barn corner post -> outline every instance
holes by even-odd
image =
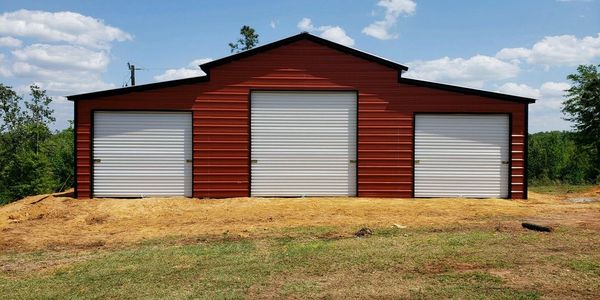
[[[73,126],[74,126],[73,131],[73,172],[74,176],[73,181],[73,190],[74,188],[73,197],[78,199],[78,171],[77,172],[78,166],[78,153],[77,148],[78,138],[77,140],[78,132],[78,101],[74,101],[73,104],[74,109]]]
[[[529,168],[528,163],[529,151],[528,153],[529,137],[529,118],[528,114],[529,110],[529,104],[524,104],[524,160],[524,168],[523,191],[523,199],[528,200],[528,170]]]

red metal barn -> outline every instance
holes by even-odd
[[[522,199],[527,197],[526,167],[528,107],[532,99],[405,78],[401,75],[408,67],[305,33],[301,34],[201,65],[205,76],[69,96],[75,105],[76,191],[77,198],[108,197],[186,196],[207,198],[262,196],[451,197],[497,197]]]

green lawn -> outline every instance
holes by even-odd
[[[336,238],[334,232],[339,232],[339,228],[315,227],[283,229],[278,236],[253,239],[223,237],[209,240],[203,237],[180,239],[176,237],[142,243],[135,246],[113,250],[49,251],[0,254],[0,299],[69,298],[107,298],[120,299],[143,298],[202,298],[206,299],[267,298],[448,298],[534,299],[542,297],[557,298],[569,297],[592,298],[600,294],[600,236],[596,231],[563,227],[551,234],[504,228],[476,229],[452,228],[441,231],[435,228],[375,229],[375,234],[368,238]]]

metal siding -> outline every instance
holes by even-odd
[[[94,160],[93,191],[95,197],[136,197],[159,196],[192,196],[192,163],[187,161],[192,159],[192,151],[191,114],[178,112],[99,112],[94,112],[94,123],[93,156]]]
[[[251,97],[251,157],[252,161],[251,196],[356,196],[356,92],[252,92]]]
[[[525,104],[498,100],[426,87],[397,83],[397,71],[306,40],[302,40],[211,69],[210,81],[78,101],[77,148],[77,190],[79,198],[89,198],[91,190],[90,138],[91,128],[90,109],[126,109],[193,110],[194,197],[241,197],[250,195],[250,162],[249,95],[252,89],[269,90],[358,90],[358,154],[357,195],[363,197],[412,197],[413,112],[457,112],[512,113],[511,160],[512,198],[524,198],[524,176]]]
[[[415,197],[464,197],[479,198],[498,197],[503,198],[508,197],[509,187],[509,116],[484,114],[479,115],[467,114],[417,114],[415,122]]]

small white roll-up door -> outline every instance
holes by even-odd
[[[357,100],[355,92],[252,92],[251,100],[251,195],[256,196],[356,196],[356,128]]]
[[[415,197],[437,197],[504,198],[508,197],[509,168],[509,117],[505,114],[416,114],[415,119]]]
[[[160,196],[192,196],[192,118],[191,113],[181,112],[103,112],[94,112],[93,137],[93,192],[95,197],[137,197]]]

